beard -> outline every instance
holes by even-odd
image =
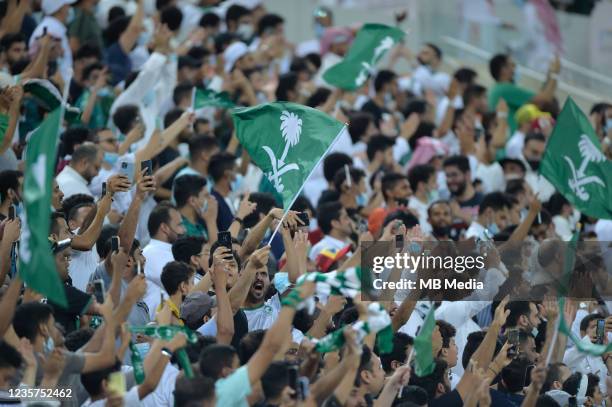
[[[439,238],[446,237],[450,237],[451,227],[452,226],[433,226],[432,224],[432,233],[434,237]]]
[[[466,182],[464,182],[462,183],[457,185],[457,187],[456,191],[451,191],[453,196],[459,196],[463,194],[465,190],[467,185]]]

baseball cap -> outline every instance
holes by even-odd
[[[203,317],[209,313],[212,308],[216,306],[216,299],[208,294],[203,292],[193,292],[186,296],[181,306],[181,317],[187,326],[192,329],[196,329],[201,326]]]
[[[42,4],[41,6],[42,10],[45,15],[51,15],[59,10],[62,6],[74,4],[77,0],[42,0]]]
[[[549,113],[541,111],[536,105],[532,104],[526,104],[517,110],[515,117],[517,124],[521,125],[525,123],[530,123],[536,119],[543,117],[550,117]]]
[[[230,72],[234,66],[235,62],[248,53],[248,48],[246,44],[238,41],[231,44],[226,48],[223,54],[224,64],[224,68],[225,72]]]

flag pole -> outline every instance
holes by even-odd
[[[321,156],[315,165],[310,173],[306,178],[293,198],[287,208],[284,208],[283,215],[280,220],[269,240],[267,244],[270,245],[272,241],[276,235],[284,219],[298,197],[302,191],[305,185],[311,177],[317,167],[321,164],[325,157],[335,145],[339,138],[342,133],[347,130],[347,124],[345,123],[343,127],[339,133],[338,133],[333,141],[327,149]]]

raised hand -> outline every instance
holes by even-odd
[[[253,202],[249,201],[250,193],[246,193],[240,203],[237,213],[237,217],[243,219],[247,216],[254,212],[256,210],[257,204]]]
[[[117,192],[125,192],[129,190],[131,185],[129,179],[124,175],[120,174],[116,174],[108,178],[107,183],[107,188],[111,195]]]

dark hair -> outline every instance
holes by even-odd
[[[211,27],[218,27],[220,24],[221,20],[219,16],[215,13],[213,12],[207,12],[201,16],[199,23],[199,26],[204,28]]]
[[[93,136],[91,130],[87,129],[88,128],[78,126],[69,128],[62,133],[61,138],[61,143],[60,156],[71,155],[74,153],[75,145],[84,143],[84,142],[92,140]]]
[[[219,344],[212,344],[205,348],[200,355],[199,361],[200,371],[202,375],[216,380],[219,379],[223,368],[231,368],[236,351],[232,346]]]
[[[94,58],[101,59],[102,55],[100,48],[96,44],[88,42],[81,45],[78,49],[74,55],[74,61],[81,59],[90,58]]]
[[[604,319],[604,316],[598,313],[594,313],[596,314],[590,314],[586,316],[581,320],[580,325],[580,331],[586,331],[590,323],[599,319]]]
[[[61,211],[65,214],[69,214],[72,209],[76,206],[84,204],[95,204],[94,198],[92,196],[84,194],[75,194],[70,196],[62,201],[62,206]],[[67,217],[70,219],[70,216]]]
[[[236,22],[242,17],[251,14],[250,10],[242,6],[238,5],[234,5],[230,6],[227,10],[225,17],[226,24],[227,23],[231,22]]]
[[[464,174],[470,171],[470,166],[469,161],[467,157],[462,155],[454,155],[446,158],[443,164],[444,167],[455,166]]]
[[[271,400],[280,396],[284,388],[289,385],[289,366],[288,362],[282,361],[277,361],[272,363],[271,363],[261,379],[262,386],[264,395],[267,400]]]
[[[331,182],[338,170],[342,168],[346,165],[352,166],[353,162],[352,158],[348,155],[344,153],[339,152],[335,152],[326,156],[323,162],[323,171],[326,181]]]
[[[160,20],[162,24],[166,24],[171,31],[175,32],[180,28],[183,18],[183,14],[179,8],[175,6],[166,6],[160,13]]]
[[[490,208],[496,211],[501,210],[505,208],[511,208],[512,204],[506,195],[502,192],[492,192],[485,195],[482,200],[480,204],[478,213],[480,215],[484,213],[486,209]]]
[[[399,182],[409,179],[406,175],[400,173],[393,172],[389,173],[385,173],[381,179],[381,189],[384,199],[388,199],[387,198],[386,190],[387,191],[394,188]]]
[[[501,370],[500,375],[503,382],[503,387],[510,393],[517,393],[524,388],[527,377],[528,367],[531,362],[525,357],[520,356],[512,360],[509,365],[508,365]]]
[[[558,363],[553,363],[549,365],[545,381],[543,384],[541,392],[543,393],[548,391],[552,389],[552,385],[555,381],[561,382],[561,378],[562,368],[568,366],[561,362],[556,362]]]
[[[330,233],[332,229],[332,221],[339,220],[343,207],[340,202],[335,201],[322,204],[318,209],[318,217],[317,215],[318,224],[322,232],[326,235]]]
[[[369,161],[373,160],[377,152],[383,152],[391,148],[395,145],[395,140],[390,137],[382,135],[376,135],[371,137],[367,144],[367,148],[366,150],[367,156]]]
[[[190,157],[194,157],[204,151],[211,151],[219,146],[218,141],[214,137],[206,135],[199,135],[192,137],[189,143],[189,151]]]
[[[426,43],[423,45],[430,47],[434,52],[437,58],[441,60],[443,55],[441,49],[436,45],[430,42]]]
[[[570,205],[569,201],[559,192],[555,192],[549,199],[545,205],[549,212],[551,216],[555,216],[560,214],[562,210],[565,205]]]
[[[406,350],[409,346],[413,345],[414,341],[412,337],[404,333],[400,332],[396,332],[393,336],[393,347],[390,353],[382,354],[379,353],[382,365],[386,373],[391,373],[393,370],[391,364],[394,360],[401,364],[405,364],[407,357]]]
[[[533,140],[541,142],[546,143],[546,137],[541,132],[537,131],[531,131],[533,132],[528,132],[525,137],[524,144],[525,145],[529,144],[527,143]]]
[[[497,54],[493,56],[489,63],[489,70],[492,77],[497,81],[500,79],[501,71],[506,64],[508,60],[508,56],[504,54]]]
[[[287,72],[287,73],[280,75],[275,93],[276,101],[289,101],[289,91],[295,91],[298,83],[298,75],[294,72]]]
[[[102,369],[86,373],[81,374],[81,382],[83,386],[91,397],[101,395],[103,391],[102,386],[102,382],[112,373],[120,371],[121,365],[119,361],[116,361],[112,366]]]
[[[472,84],[467,87],[463,94],[463,102],[464,106],[468,106],[472,99],[478,98],[487,93],[487,89],[483,86],[478,84]]]
[[[205,401],[215,401],[215,381],[211,378],[197,374],[192,379],[188,378],[182,375],[177,377],[173,393],[174,397],[174,407],[191,407],[202,406]]]
[[[443,320],[436,320],[436,324],[439,328],[440,333],[442,338],[442,348],[449,348],[450,344],[450,340],[456,336],[456,328],[451,324]]]
[[[161,10],[170,5],[171,5],[172,1],[173,0],[155,0],[155,4],[156,10],[160,11]]]
[[[416,192],[419,183],[423,183],[427,184],[428,180],[433,176],[434,176],[436,172],[434,167],[427,164],[413,166],[408,173],[408,179],[412,190]]]
[[[546,394],[541,394],[536,401],[535,407],[561,407],[560,404],[555,401],[555,399],[550,396]]]
[[[164,128],[167,128],[180,118],[183,113],[183,110],[179,108],[174,108],[165,114],[163,122]]]
[[[513,179],[507,181],[506,186],[505,193],[511,196],[515,196],[521,193],[525,193],[526,191],[525,182],[527,182],[523,179]]]
[[[333,181],[335,189],[340,193],[342,190],[342,186],[347,180],[346,171],[342,168],[338,169],[334,177]],[[366,175],[364,171],[360,169],[352,167],[349,167],[349,173],[352,184],[359,184]]]
[[[578,391],[582,377],[583,373],[579,372],[575,372],[569,376],[567,380],[563,384],[563,390],[572,396],[577,396]]]
[[[225,174],[225,171],[230,170],[234,167],[235,160],[235,156],[229,153],[225,152],[221,152],[212,156],[209,163],[208,169],[209,175],[215,183],[219,181]]]
[[[23,362],[20,352],[11,345],[4,340],[5,339],[0,339],[0,369],[4,369],[9,368],[19,369]]]
[[[246,364],[259,348],[262,342],[266,332],[266,330],[262,329],[258,329],[249,332],[240,340],[238,348],[238,354],[241,364]]]
[[[106,246],[106,242],[110,241],[111,237],[118,234],[119,226],[115,225],[108,224],[103,226],[101,231],[96,241],[96,250],[100,258],[101,259],[105,259],[110,251],[110,244],[108,248]]]
[[[187,204],[190,197],[197,197],[206,186],[207,182],[205,178],[199,175],[191,174],[186,174],[175,178],[173,185],[173,195],[177,208],[182,208]]]
[[[188,282],[192,278],[194,273],[192,268],[186,263],[179,261],[173,261],[168,263],[163,267],[161,275],[161,281],[164,288],[169,295],[175,294],[178,290],[181,283]]]
[[[398,220],[404,224],[407,229],[409,229],[419,224],[419,221],[417,217],[407,210],[402,209],[398,209],[390,213],[384,218],[383,223],[383,228],[387,226],[391,222]]]
[[[505,309],[510,311],[510,312],[506,320],[506,327],[513,327],[517,326],[519,318],[522,316],[529,316],[531,312],[530,301],[511,301],[506,305]]]
[[[427,102],[423,99],[412,99],[407,103],[402,112],[402,113],[406,119],[413,113],[417,113],[418,115],[422,115],[426,113],[427,107]]]
[[[318,87],[309,97],[306,102],[307,106],[314,108],[323,104],[327,101],[331,94],[331,90],[323,87]],[[350,123],[349,126],[350,129]]]
[[[429,400],[433,400],[435,398],[438,384],[444,383],[444,375],[448,367],[447,362],[441,359],[435,359],[435,366],[433,372],[430,374],[422,377],[418,377],[415,373],[411,374],[409,384],[417,386],[423,388],[427,393]]]
[[[94,203],[81,203],[74,206],[73,206],[69,212],[67,212],[66,219],[67,221],[74,220],[75,220],[78,215],[78,213],[79,209],[84,208],[94,208],[96,207]]]
[[[26,43],[25,36],[20,32],[15,33],[9,33],[4,35],[0,40],[0,51],[7,52],[11,47],[15,43],[23,42]]]
[[[195,60],[200,64],[201,64],[205,63],[204,59],[211,55],[211,53],[208,49],[204,47],[199,45],[195,45],[190,48],[187,54],[187,55]]]
[[[37,302],[29,302],[17,306],[13,318],[13,327],[17,336],[21,338],[24,337],[33,343],[39,333],[38,329],[40,325],[46,323],[50,319],[53,314],[53,309],[49,305]]]
[[[73,331],[67,334],[64,341],[64,345],[68,350],[72,352],[76,352],[86,344],[87,344],[92,337],[94,333],[93,329],[89,328],[84,328]]]
[[[600,379],[598,375],[592,373],[588,373],[587,375],[588,381],[586,393],[587,398],[588,397],[593,397],[594,395],[595,390],[599,385]]]
[[[105,66],[99,62],[95,62],[90,64],[83,69],[82,77],[85,81],[86,80],[90,79],[90,75],[95,71],[98,70],[102,70]]]
[[[390,70],[386,70],[384,69],[379,71],[375,78],[374,83],[374,88],[376,92],[381,91],[386,84],[390,83],[397,78],[397,74]]]
[[[189,82],[185,82],[178,84],[174,89],[172,98],[175,105],[179,105],[181,99],[185,98],[186,97],[191,97],[191,94],[193,90],[193,86],[194,85]]]
[[[318,53],[314,52],[313,52],[304,56],[304,58],[310,62],[315,66],[317,70],[321,67],[322,62],[321,57]]]
[[[13,170],[5,170],[0,173],[0,202],[5,202],[8,197],[8,190],[11,189],[16,192],[18,192],[19,186],[19,178],[24,176],[21,171]]]
[[[355,112],[349,116],[349,120],[348,131],[353,143],[356,143],[361,140],[364,135],[369,127],[370,123],[374,122],[374,117],[370,112]]]
[[[469,68],[464,67],[459,69],[453,74],[454,78],[458,81],[463,84],[472,84],[477,76],[477,72]]]
[[[294,211],[300,212],[304,212],[308,210],[310,210],[313,216],[316,217],[316,211],[309,199],[304,196],[305,195],[302,195],[298,196],[290,209]]]
[[[176,210],[173,206],[166,202],[162,202],[155,207],[150,214],[147,223],[147,228],[150,236],[152,237],[156,235],[160,228],[163,223],[168,224],[170,221],[170,214],[171,210]]]
[[[139,114],[139,109],[137,105],[131,104],[127,104],[118,107],[115,111],[112,116],[112,120],[114,124],[119,130],[121,133],[126,134],[130,131],[135,120]]]
[[[411,150],[414,151],[417,147],[418,140],[424,137],[429,137],[433,138],[436,126],[433,122],[425,121],[421,121],[418,126],[413,135],[408,142]]]
[[[274,29],[279,25],[284,23],[284,19],[277,14],[272,13],[268,13],[261,17],[258,23],[256,32],[259,37],[268,29]]]
[[[112,6],[108,12],[107,24],[108,22],[109,24],[115,20],[115,19],[120,18],[126,16],[126,13],[123,7],[119,6]]]
[[[175,241],[172,245],[172,253],[175,260],[186,263],[190,265],[191,257],[197,255],[201,252],[203,244],[206,242],[206,239],[200,236],[182,236]]]
[[[254,192],[249,195],[249,202],[253,202],[257,205],[254,211],[243,219],[243,226],[246,228],[252,228],[259,222],[260,218],[260,214],[266,215],[271,209],[277,206],[276,201],[274,197],[271,193],[261,192]]]
[[[110,21],[106,29],[102,33],[105,44],[109,46],[119,41],[121,35],[127,28],[130,22],[131,17],[126,15],[122,15],[117,17]]]

